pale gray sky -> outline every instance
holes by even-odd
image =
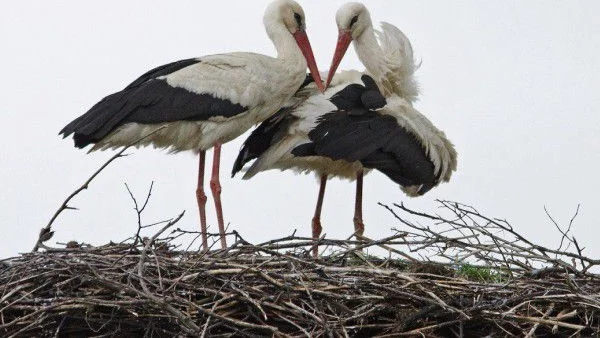
[[[434,212],[436,198],[455,200],[474,205],[487,215],[507,219],[531,240],[555,247],[559,238],[543,211],[545,204],[560,223],[567,224],[578,203],[582,205],[574,231],[591,256],[600,256],[600,248],[594,247],[600,234],[599,172],[600,162],[600,64],[600,24],[597,19],[600,1],[538,1],[364,1],[376,22],[387,21],[401,28],[411,40],[423,67],[417,72],[423,92],[416,107],[449,136],[459,152],[459,167],[452,180],[417,199],[409,199],[386,177],[374,172],[365,178],[364,214],[367,235],[376,238],[387,236],[396,221],[376,203],[404,202],[415,208]],[[0,258],[30,250],[41,228],[63,200],[114,152],[87,154],[56,135],[61,128],[106,95],[119,90],[150,68],[175,60],[219,52],[252,51],[271,55],[275,52],[262,27],[262,14],[268,1],[65,1],[12,1],[0,10],[0,62],[4,80],[0,84],[0,188]],[[195,195],[197,158],[189,153],[171,155],[153,149],[131,150],[132,156],[115,162],[72,204],[81,210],[65,212],[55,224],[54,242],[74,239],[95,244],[122,239],[135,232],[136,218],[124,181],[142,198],[151,181],[156,185],[145,218],[148,223],[176,216],[182,210],[188,211],[179,226],[191,230],[199,229]],[[318,188],[314,176],[297,176],[290,172],[266,172],[247,182],[227,177],[244,136],[223,146],[222,178],[225,221],[253,242],[289,235],[295,227],[307,237]],[[327,70],[336,43],[335,11],[344,1],[304,1],[300,1],[306,12],[309,36],[321,70]],[[354,184],[333,179],[328,186],[321,220],[328,237],[347,237],[352,231]],[[339,69],[364,69],[351,49]],[[209,226],[216,228],[212,200],[208,200]]]

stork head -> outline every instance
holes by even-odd
[[[369,11],[367,9],[362,3],[352,2],[344,5],[339,8],[336,14],[336,22],[338,29],[338,39],[331,66],[329,70],[326,86],[329,85],[333,77],[351,42],[358,39],[368,27],[372,27],[372,23]]]
[[[305,59],[311,75],[319,89],[323,92],[325,88],[321,79],[311,46],[306,31],[305,15],[302,8],[296,1],[290,0],[274,0],[267,8],[263,19],[267,32],[273,41],[277,44],[277,42],[273,35],[274,33],[270,31],[272,27],[284,27],[287,32],[283,32],[283,35],[289,33],[294,39]]]

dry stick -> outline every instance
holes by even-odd
[[[479,218],[489,223],[483,226],[479,224],[475,223],[474,226],[467,225],[465,226],[438,216],[433,216],[422,213],[420,213],[410,210],[402,204],[393,204],[397,207],[412,214],[418,215],[422,217],[427,217],[452,226],[457,225],[466,227],[470,229],[474,229],[493,240],[500,242],[507,245],[511,244],[524,251],[532,255],[537,255],[527,248],[522,246],[517,246],[514,241],[512,242],[501,237],[496,236],[486,229],[488,225],[493,225],[503,230],[508,232],[524,243],[531,246],[531,248],[540,251],[544,258],[549,257],[546,253],[547,249],[543,247],[535,245],[513,230],[512,226],[507,223],[503,225],[492,219],[479,214],[473,207],[473,210],[457,209],[460,211]],[[440,203],[448,210],[453,211],[453,208],[459,208],[458,203],[440,200],[436,200]],[[501,250],[495,252],[501,254]],[[467,245],[471,245],[473,243],[467,243]]]
[[[59,208],[54,214],[46,226],[42,228],[32,252],[37,252],[44,242],[48,240],[52,237],[53,233],[51,230],[51,226],[60,214],[67,209],[76,209],[67,205],[76,195],[77,195],[82,191],[87,189],[92,180],[98,175],[111,163],[118,158],[126,156],[122,154],[132,146],[137,144],[148,137],[170,125],[168,124],[162,126],[127,145],[108,160],[97,170],[78,188],[69,195],[63,202]]]
[[[360,240],[364,240],[369,242],[368,245],[359,245],[354,248],[357,250],[359,250],[365,247],[376,245],[389,251],[397,254],[407,259],[412,262],[416,262],[419,261],[403,252],[393,248],[383,243],[384,243],[390,240],[398,238],[405,237],[404,234],[395,235],[376,241],[369,238],[363,235],[355,234]]]
[[[441,299],[433,292],[430,291],[425,288],[420,284],[417,284],[417,288],[419,289],[428,295],[433,299],[443,308],[450,311],[458,313],[465,319],[469,320],[472,318],[469,316],[461,310],[456,308],[449,305]]]
[[[576,239],[575,236],[571,236],[571,238],[566,238],[572,243],[573,243],[579,255],[583,257],[583,248],[580,248]],[[580,204],[578,204],[575,212],[571,219],[570,219],[568,227],[566,231],[567,234],[570,231],[574,221],[577,216],[579,212],[580,206]],[[588,270],[591,266],[591,264],[587,266],[586,267],[584,261],[580,258],[580,262],[582,266],[584,272]],[[562,238],[561,240],[561,246],[562,244]]]
[[[461,207],[459,207],[459,203],[455,202],[450,209],[454,214],[458,216],[462,219],[466,217],[473,223],[478,223],[473,217],[473,215],[465,213]],[[499,252],[506,267],[511,268],[508,262],[505,254],[502,249],[502,245],[494,237],[490,237],[494,244],[497,248]],[[478,244],[482,244],[477,235],[476,231],[471,227],[470,228],[465,220],[462,225],[471,232],[476,237],[474,238]],[[454,227],[451,222],[452,227],[458,230],[461,228]],[[444,203],[447,209],[448,207],[448,203]],[[473,213],[477,211],[473,208]],[[508,270],[510,274],[510,269],[508,269]]]
[[[59,334],[61,329],[64,324],[64,323],[68,317],[68,316],[65,315],[59,324],[55,331],[54,337],[59,337]]]
[[[186,211],[182,211],[175,219],[169,221],[166,225],[162,228],[149,239],[140,254],[140,257],[138,263],[138,275],[140,279],[140,283],[142,287],[146,292],[150,293],[143,277],[143,268],[146,255],[149,248],[153,245],[155,241],[162,233],[175,224],[184,216],[185,212]]]
[[[207,329],[208,331],[208,326],[212,317],[209,316],[206,321],[204,326],[203,327],[202,332],[200,336],[200,338],[204,338],[206,335]],[[216,302],[215,305],[217,304]],[[214,312],[214,307],[213,310]]]
[[[305,276],[302,275],[305,275],[301,273],[300,278],[299,276],[301,286],[305,291],[308,296],[313,308],[316,309],[318,307],[315,301],[311,291],[307,284],[306,284],[304,280]],[[320,316],[325,329],[329,332],[330,332],[327,322],[323,315]]]
[[[26,292],[20,297],[12,302],[6,305],[2,308],[0,309],[0,313],[4,312],[3,311],[19,301],[23,299],[41,289],[42,289],[50,284],[50,282],[47,282],[30,291]]]
[[[169,222],[148,241],[140,255],[138,266],[138,273],[140,285],[144,291],[144,295],[151,300],[162,306],[182,322],[182,324],[186,326],[190,333],[198,334],[202,330],[190,319],[191,318],[168,303],[167,301],[156,296],[148,289],[143,276],[143,265],[147,251],[157,238],[166,230],[178,222],[183,216],[185,211]]]
[[[164,299],[159,298],[149,291],[145,282],[143,275],[143,264],[145,257],[147,251],[159,235],[163,233],[164,231],[178,222],[183,216],[185,212],[183,212],[174,219],[170,221],[146,243],[144,249],[140,255],[138,266],[138,275],[140,280],[140,284],[144,290],[144,292],[129,287],[127,288],[137,293],[142,295],[155,303],[160,305],[166,309],[170,313],[179,319],[189,333],[196,334],[202,330],[186,315],[171,305]],[[105,282],[116,283],[111,281],[107,281],[101,277],[92,269],[91,269],[97,276]]]
[[[570,242],[570,239],[568,238],[568,234],[570,230],[570,226],[568,227],[566,231],[563,231],[555,220],[550,214],[546,207],[546,206],[543,207],[544,211],[546,215],[551,222],[555,227],[561,234],[562,236],[558,247],[557,250],[562,250],[562,248],[565,238]],[[568,249],[568,244],[565,249],[565,250]]]
[[[134,196],[127,183],[124,184],[134,204],[134,210],[136,211],[137,217],[138,228],[136,233],[134,236],[134,242],[131,247],[135,247],[140,239],[141,241],[140,234],[141,230],[146,227],[142,225],[141,216],[147,205],[151,196],[154,183],[153,180],[150,185],[149,189],[144,202],[141,208],[139,206],[137,200]],[[152,227],[152,225],[147,225]]]
[[[576,316],[577,312],[576,310],[573,311],[569,313],[568,314],[566,309],[562,309],[556,317],[558,319],[567,319]],[[557,332],[558,330],[558,326],[556,325],[554,325],[552,329],[552,332]],[[577,331],[573,334],[575,335],[580,332],[578,331]],[[585,323],[588,324],[589,326],[589,323]]]
[[[199,337],[203,338],[205,337],[208,330],[208,327],[210,322],[213,317],[209,316],[208,316],[204,326],[203,329],[202,333]],[[211,311],[214,312],[218,305],[222,302],[231,298],[227,297],[229,298],[222,297],[222,298],[214,302]],[[207,251],[204,251],[204,253],[207,253]]]
[[[590,267],[600,265],[600,260],[583,256],[580,250],[576,253],[566,252],[562,252],[544,247],[533,243],[525,239],[519,234],[507,223],[503,225],[474,211],[464,210],[471,214],[496,226],[501,230],[507,232],[516,238],[518,242],[508,241],[491,233],[481,226],[467,226],[481,232],[485,236],[494,241],[498,241],[511,248],[510,255],[529,260],[533,260],[550,263],[561,266],[578,274],[586,274]],[[415,225],[403,219],[388,206],[380,203],[380,205],[384,207],[389,211],[400,221],[404,224],[412,228],[425,232],[427,236],[433,238],[435,243],[458,245],[463,248],[470,248],[483,249],[491,253],[502,254],[502,250],[492,250],[488,245],[482,246],[458,241],[454,238],[447,237],[435,232],[429,228],[421,227]],[[558,254],[565,258],[572,258],[580,260],[587,263],[585,270],[580,271],[574,270],[572,265],[567,263],[563,260],[550,258],[547,253]],[[402,204],[393,204],[398,208],[411,214],[433,220],[434,221],[452,225],[451,221],[446,220],[439,216],[434,216],[414,211],[406,207]],[[452,208],[447,201],[440,201],[448,209]],[[518,244],[519,240],[530,247],[526,247]],[[528,270],[531,270],[531,266],[522,266]],[[541,252],[541,255],[533,251]],[[513,265],[519,262],[513,261]]]
[[[194,308],[205,315],[214,317],[238,326],[241,327],[252,329],[264,330],[269,331],[273,333],[279,333],[279,331],[276,327],[268,325],[262,325],[254,324],[224,316],[210,310],[201,307],[194,303],[189,301],[184,301],[187,305]]]
[[[252,298],[250,294],[232,285],[232,290],[235,291],[244,297],[244,299],[251,303],[253,305],[259,310],[261,314],[263,319],[267,321],[268,317],[266,313],[258,302]]]
[[[412,335],[439,334],[445,330],[460,333],[461,318],[452,314],[456,308],[472,318],[481,319],[495,331],[511,335],[520,332],[523,336],[538,323],[537,335],[543,326],[556,327],[558,335],[582,332],[589,335],[597,334],[599,300],[597,292],[600,280],[589,275],[580,277],[563,268],[547,271],[543,278],[531,278],[516,266],[520,263],[527,267],[529,259],[539,259],[544,264],[553,264],[555,259],[528,252],[523,260],[513,263],[511,253],[520,250],[517,245],[499,243],[501,248],[490,242],[490,234],[497,229],[492,226],[479,233],[470,221],[480,221],[477,217],[464,216],[460,222],[465,234],[476,232],[480,238],[455,243],[452,232],[416,223],[425,233],[408,232],[405,241],[393,240],[394,249],[431,238],[431,246],[462,245],[456,248],[461,256],[466,252],[479,256],[490,269],[495,264],[504,264],[502,258],[488,255],[490,250],[505,252],[512,268],[518,268],[517,277],[504,284],[479,282],[432,273],[417,273],[391,268],[370,268],[366,266],[346,266],[338,259],[315,262],[285,249],[273,250],[279,244],[283,247],[311,246],[305,239],[292,237],[287,241],[275,240],[261,248],[241,241],[233,248],[224,252],[210,252],[200,258],[188,252],[175,250],[168,243],[179,238],[165,231],[145,243],[139,254],[121,245],[53,252],[47,255],[25,255],[11,262],[6,268],[14,276],[25,276],[22,280],[28,286],[3,299],[12,305],[0,314],[0,321],[11,322],[15,315],[22,316],[38,310],[41,304],[59,305],[46,312],[39,312],[0,330],[0,334],[36,334],[52,326],[48,320],[61,320],[61,311],[71,311],[76,315],[89,313],[90,325],[102,322],[99,315],[106,319],[119,309],[124,312],[123,323],[128,323],[129,318],[168,318],[170,328],[158,327],[158,332],[189,335],[212,334],[218,332],[237,332],[241,335],[267,331],[277,336],[334,335],[387,334],[391,336],[401,335],[395,313],[418,311],[423,305],[435,308],[416,319]],[[95,276],[101,275],[93,285],[79,285],[79,295],[71,303],[62,300],[70,295],[68,288],[79,283],[70,276],[77,275],[84,280],[94,281],[93,275],[80,268],[88,262]],[[3,265],[0,270],[5,292],[23,284],[5,278]],[[165,307],[161,301],[170,305],[183,316],[194,321],[200,330],[196,330],[180,320],[177,313]],[[106,293],[102,291],[120,291],[118,301],[93,299]],[[36,287],[33,280],[44,280],[54,286],[33,292],[27,292]],[[335,250],[347,250],[351,241],[331,242]],[[549,318],[543,313],[552,302],[558,314]],[[103,334],[115,327],[113,323],[96,334]],[[167,250],[156,250],[157,243],[166,246]],[[191,276],[208,277],[191,281]],[[162,283],[167,289],[153,289]],[[99,295],[81,298],[81,294]],[[16,271],[22,261],[27,264]],[[387,247],[393,244],[379,240]],[[418,236],[431,236],[420,241]],[[577,327],[564,327],[565,322]],[[164,297],[168,289],[172,295]],[[151,293],[142,289],[142,283]],[[293,302],[296,308],[284,302]],[[536,312],[527,313],[536,306]],[[129,253],[121,259],[123,251]],[[11,301],[21,298],[16,304]]]
[[[278,312],[275,312],[276,316],[280,318],[282,320],[288,323],[293,326],[299,330],[308,338],[312,337],[311,336],[303,327],[297,324],[293,321],[283,316]]]
[[[536,331],[540,324],[541,323],[536,323],[531,329],[525,337],[525,338],[529,338],[534,337],[535,331]],[[555,304],[553,303],[551,303],[548,308],[546,312],[543,314],[542,319],[546,319],[551,313],[554,309]]]
[[[547,253],[550,249],[535,244],[531,242],[518,233],[514,231],[513,227],[506,221],[494,219],[489,218],[480,214],[474,207],[469,207],[473,210],[466,210],[460,207],[458,207],[458,203],[454,203],[456,207],[465,212],[475,216],[484,220],[508,232],[524,243],[531,246],[531,248],[540,252],[544,257],[548,257]],[[448,204],[452,203],[452,202],[440,200],[436,200],[446,206],[449,210]],[[490,234],[489,235],[494,238],[498,238],[499,241],[508,242],[502,238],[499,238]],[[505,225],[500,224],[502,221]]]
[[[440,328],[461,322],[461,320],[453,320],[449,321],[420,328],[411,330],[411,331],[399,333],[395,333],[386,335],[381,335],[375,336],[380,338],[389,337],[408,336],[412,336],[419,335],[425,337],[424,332],[425,331],[427,331]]]
[[[237,320],[220,315],[210,310],[202,308],[196,304],[192,303],[190,304],[199,311],[205,314],[231,323],[238,326],[243,327],[257,329],[268,330],[272,332],[278,332],[277,328],[267,325],[258,325],[249,323],[242,321]],[[143,270],[143,261],[144,253],[148,250],[149,246],[160,234],[166,230],[167,226],[165,226],[159,233],[155,234],[152,238],[146,245],[142,254],[140,258],[140,263],[138,266],[138,273],[140,276],[140,283],[142,283],[142,286],[148,295],[152,296],[146,286],[141,274]],[[260,271],[256,271],[256,269],[248,269],[255,271],[264,278],[268,281],[280,287],[284,286],[271,278],[267,276],[264,272]],[[201,332],[200,328],[196,326],[193,322],[190,323],[194,325],[194,330],[197,332]],[[183,216],[183,212],[177,220],[176,220],[177,221]],[[173,308],[173,310],[178,311],[177,309]]]
[[[539,323],[549,325],[555,325],[564,327],[577,330],[582,330],[586,328],[585,326],[563,322],[556,320],[533,317],[513,315],[507,315],[507,317],[513,318],[519,320],[527,321],[535,323]],[[498,314],[493,312],[483,311],[492,314]]]
[[[184,330],[189,334],[197,335],[200,329],[190,318],[190,317],[180,311],[171,305],[170,304],[167,299],[161,299],[154,295],[150,293],[144,292],[138,290],[132,286],[124,284],[111,280],[109,280],[97,274],[96,275],[97,281],[107,286],[111,286],[119,289],[120,290],[127,290],[139,296],[150,300],[155,306],[159,305],[163,309],[164,309],[180,321],[184,326]]]

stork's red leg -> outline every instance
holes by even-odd
[[[361,170],[357,172],[356,185],[355,211],[353,220],[355,229],[355,235],[362,236],[364,232],[364,225],[362,215],[362,203],[363,181],[363,171]]]
[[[320,180],[320,185],[317,203],[314,216],[312,220],[312,236],[314,240],[319,239],[322,229],[320,218],[325,189],[326,188],[327,176],[326,174],[322,174]],[[312,249],[314,258],[318,258],[318,246],[315,244]]]
[[[213,160],[212,175],[210,185],[212,192],[216,210],[219,230],[220,236],[220,240],[222,249],[224,249],[228,246],[226,245],[225,230],[223,216],[221,200],[221,187],[219,177],[220,155],[221,147],[221,143],[214,144],[213,153]]]
[[[198,180],[196,192],[197,201],[199,210],[200,218],[200,222],[202,241],[203,250],[208,252],[207,232],[206,213],[205,204],[206,206],[207,197],[204,191],[203,186],[204,182],[205,160],[206,151],[201,150],[199,154],[199,159]]]

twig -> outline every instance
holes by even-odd
[[[78,188],[74,191],[66,198],[58,209],[53,215],[47,225],[41,229],[39,236],[31,252],[37,252],[41,245],[52,237],[53,233],[51,229],[54,222],[64,210],[75,209],[67,204],[82,191],[87,189],[92,181],[97,176],[111,163],[118,158],[123,157],[128,155],[123,155],[126,150],[142,141],[143,140],[157,132],[167,127],[169,125],[164,125],[142,137],[141,137],[123,148],[109,159],[98,169]]]

